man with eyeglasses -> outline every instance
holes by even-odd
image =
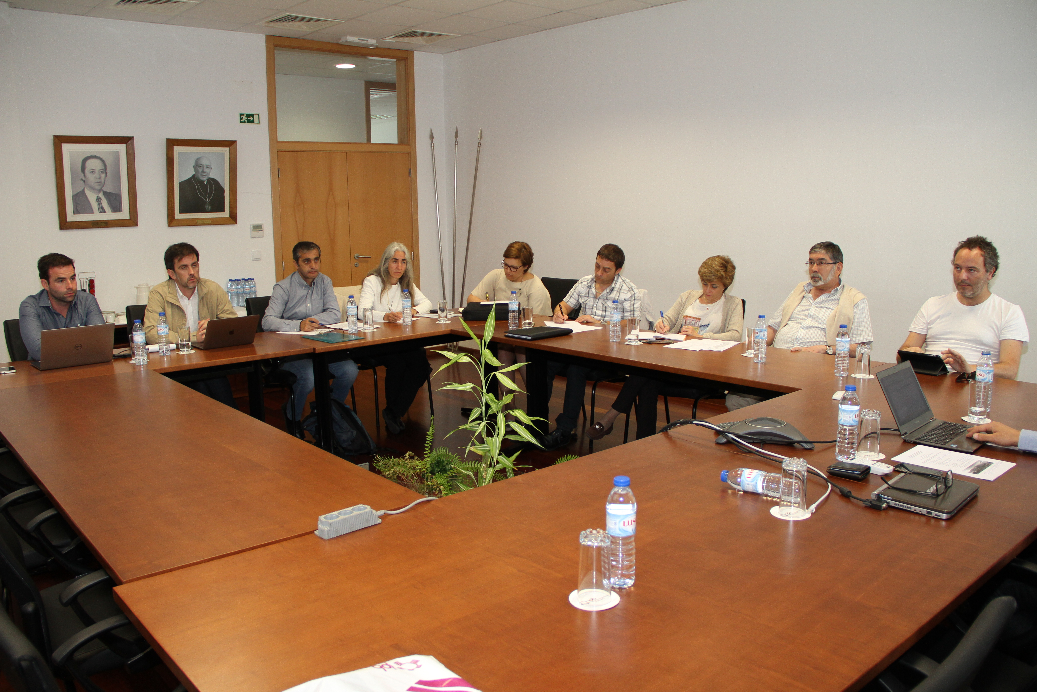
[[[1017,378],[1023,348],[1028,341],[1028,328],[1021,308],[992,293],[988,286],[998,270],[999,256],[995,246],[983,236],[973,236],[962,241],[956,246],[952,261],[952,276],[956,291],[949,294],[928,299],[912,321],[907,339],[899,349],[940,355],[950,368],[960,373],[972,373],[983,351],[990,351],[994,364],[994,376],[1009,379]]]
[[[806,267],[809,280],[798,285],[787,297],[778,311],[773,314],[768,325],[768,345],[793,351],[806,351],[832,354],[840,325],[847,325],[850,333],[851,357],[855,356],[858,343],[869,343],[873,340],[870,316],[867,300],[863,293],[842,283],[843,253],[838,245],[828,240],[816,244],[810,248]]]

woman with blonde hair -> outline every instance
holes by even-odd
[[[703,261],[698,270],[701,289],[692,289],[681,294],[673,305],[655,325],[657,333],[683,334],[686,338],[740,341],[745,311],[741,299],[726,293],[735,278],[735,265],[728,256],[712,256]],[[587,435],[594,441],[612,432],[614,422],[621,413],[628,414],[636,398],[637,440],[655,434],[657,419],[657,400],[659,394],[688,396],[696,394],[687,387],[673,387],[659,380],[639,375],[630,375],[626,381],[612,406],[592,428]]]

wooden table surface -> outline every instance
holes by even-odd
[[[116,588],[117,597],[179,676],[193,690],[273,692],[316,678],[411,654],[430,654],[481,690],[632,690],[839,690],[860,688],[1035,537],[1037,514],[1031,491],[1037,486],[1037,466],[1022,455],[992,452],[1021,462],[997,482],[979,482],[980,496],[949,522],[891,509],[880,513],[832,495],[807,522],[783,522],[770,516],[771,500],[730,490],[719,479],[720,470],[741,466],[774,470],[776,466],[681,429],[424,505],[365,530],[327,542],[308,536]],[[604,502],[614,474],[629,474],[638,502],[637,581],[614,610],[587,614],[571,607],[565,599],[576,583],[579,531],[604,525]],[[807,434],[834,436],[834,405],[805,390],[785,398],[784,418],[797,421]],[[1033,397],[1035,385],[1016,385],[997,391],[1006,409]],[[831,446],[804,454],[815,466],[834,462]],[[925,384],[933,399],[951,393],[946,379]],[[808,490],[811,502],[821,496],[822,484],[812,478]],[[883,444],[895,453],[900,438],[884,435]]]
[[[378,509],[400,507],[418,495],[151,371],[140,369],[128,373],[68,380],[52,386],[18,387],[0,390],[0,428],[9,445],[119,583],[315,531],[319,515],[364,502]]]

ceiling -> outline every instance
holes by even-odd
[[[11,7],[57,13],[284,36],[347,44],[346,36],[377,40],[377,46],[439,53],[445,53],[560,27],[671,3],[677,0],[271,0],[8,0]],[[387,38],[409,30],[415,32],[451,35],[446,37],[417,36],[414,42]],[[295,15],[303,19],[265,24],[286,14]]]

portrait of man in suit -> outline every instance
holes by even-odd
[[[184,214],[209,213],[225,213],[226,205],[225,189],[218,179],[212,176],[213,168],[211,157],[207,155],[201,155],[194,158],[193,169],[193,175],[179,182],[179,213]]]
[[[81,178],[85,187],[72,196],[73,214],[102,214],[117,213],[122,211],[122,198],[120,193],[103,190],[108,176],[108,167],[104,158],[95,154],[88,154],[81,159],[80,168]]]

